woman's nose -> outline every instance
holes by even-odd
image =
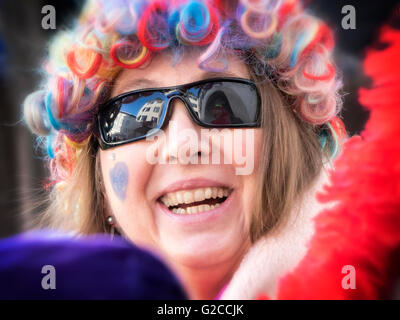
[[[170,103],[169,107],[171,111],[169,121],[167,127],[165,128],[166,142],[163,149],[163,156],[166,163],[180,163],[184,164],[193,163],[197,163],[198,157],[205,152],[204,148],[201,146],[200,135],[201,129],[192,119],[190,114],[182,100],[178,98],[174,98]]]
[[[173,99],[170,103],[169,110],[170,108],[170,114],[169,123],[166,129],[168,130],[170,126],[171,122],[176,124],[177,125],[177,129],[181,130],[188,129],[192,130],[196,130],[198,126],[193,121],[190,114],[185,105],[183,101],[179,98],[173,98]]]

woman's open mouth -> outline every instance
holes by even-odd
[[[160,197],[159,201],[171,211],[176,214],[196,214],[212,210],[218,207],[229,197],[233,190],[226,187],[206,187],[204,188],[199,188],[188,190],[182,190],[168,193]]]

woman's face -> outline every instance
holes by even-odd
[[[178,98],[171,101],[172,112],[169,123],[164,129],[165,139],[142,140],[104,151],[100,151],[102,173],[111,214],[115,217],[117,228],[128,238],[136,244],[158,249],[175,263],[191,267],[206,267],[237,260],[241,257],[250,244],[249,228],[255,185],[261,140],[261,129],[218,129],[208,130],[199,126],[193,122],[183,102]],[[229,67],[225,73],[217,74],[210,74],[198,68],[197,57],[184,57],[178,65],[173,66],[172,57],[164,53],[156,56],[148,66],[142,69],[124,70],[117,79],[113,88],[112,96],[136,89],[174,86],[214,77],[230,76],[249,79],[247,67],[234,57],[228,58]],[[157,154],[158,162],[149,161],[149,153]],[[196,148],[191,150],[189,144],[193,144],[195,138]],[[181,154],[185,154],[185,159],[190,161],[181,161]],[[221,156],[213,162],[211,156]],[[205,164],[205,158],[209,158],[209,164]],[[229,153],[233,156],[229,162]]]

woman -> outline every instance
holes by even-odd
[[[311,218],[321,209],[313,195],[327,181],[326,170],[339,151],[344,129],[337,115],[341,108],[340,85],[332,60],[333,39],[330,29],[321,21],[305,12],[297,1],[180,1],[88,1],[75,28],[60,35],[53,41],[48,59],[44,66],[47,76],[42,89],[28,96],[24,105],[26,121],[35,134],[45,136],[51,177],[48,185],[50,205],[39,224],[86,234],[102,232],[119,233],[136,244],[160,252],[185,285],[190,297],[197,299],[214,298],[218,293],[227,298],[255,298],[260,290],[273,296],[278,277],[295,266],[305,252],[305,246],[312,233]]]

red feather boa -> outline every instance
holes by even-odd
[[[317,197],[321,202],[340,201],[334,208],[322,212],[315,218],[315,234],[309,244],[309,251],[293,272],[284,276],[279,282],[278,299],[372,299],[389,298],[393,287],[395,277],[399,276],[400,232],[400,61],[400,31],[387,27],[383,27],[380,39],[389,45],[385,50],[368,50],[364,65],[365,72],[373,81],[372,88],[359,90],[359,100],[370,112],[370,118],[361,136],[352,137],[345,144],[343,152],[335,163],[335,169],[331,174],[332,183],[330,187],[325,187],[324,192]],[[342,289],[342,280],[346,275],[341,272],[344,265],[353,265],[356,272],[356,289]],[[261,294],[258,299],[268,298]]]

